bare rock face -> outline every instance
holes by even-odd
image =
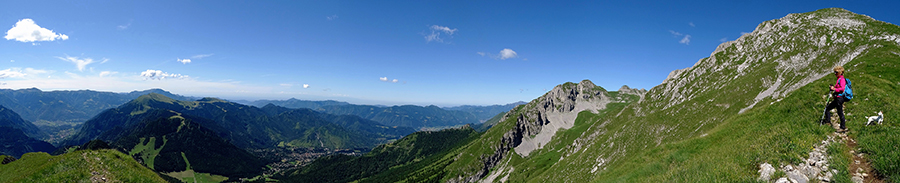
[[[530,106],[526,106],[526,110],[518,116],[517,127],[523,128],[523,138],[521,143],[515,147],[515,151],[522,156],[527,156],[533,150],[540,149],[549,142],[558,130],[571,128],[579,112],[587,110],[594,111],[605,109],[606,104],[613,102],[604,89],[595,85],[590,80],[584,80],[576,85],[569,83],[557,86],[552,90],[543,96],[533,101],[536,105]]]
[[[450,182],[474,182],[486,176],[492,168],[498,166],[506,153],[512,150],[526,158],[532,151],[543,148],[553,137],[557,131],[572,128],[579,112],[587,110],[593,112],[605,109],[607,104],[624,101],[609,96],[608,92],[603,88],[597,86],[589,80],[584,80],[576,84],[570,82],[556,86],[552,90],[540,97],[531,101],[519,110],[513,109],[500,119],[501,123],[510,118],[515,119],[515,127],[504,134],[499,144],[494,144],[495,153],[481,156],[482,169],[468,176],[461,176],[450,180]],[[624,85],[621,93],[636,95],[640,93],[641,97],[646,90],[632,89]]]

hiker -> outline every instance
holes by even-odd
[[[833,91],[832,95],[833,99],[831,103],[827,105],[824,116],[823,123],[830,123],[831,111],[832,109],[837,108],[837,112],[840,118],[840,129],[837,131],[841,133],[846,132],[844,112],[843,111],[843,103],[845,102],[845,98],[839,94],[843,93],[846,85],[846,81],[843,75],[845,69],[841,66],[837,66],[833,68],[834,74],[837,79],[836,84],[830,86],[830,90]]]

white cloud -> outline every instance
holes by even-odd
[[[500,59],[503,60],[511,58],[515,58],[518,57],[516,52],[510,49],[507,48],[500,51]]]
[[[15,67],[4,70],[0,70],[0,79],[9,78],[25,78],[28,76],[34,76],[42,74],[44,74],[52,72],[52,71],[29,68],[22,69],[20,68]]]
[[[191,56],[191,59],[201,59],[207,57],[213,56],[215,54],[199,54],[201,55],[197,55]]]
[[[177,59],[177,61],[182,63],[184,64],[191,63],[191,59],[179,59],[181,58]]]
[[[309,88],[309,84],[303,84],[303,88]]]
[[[668,31],[672,34],[672,35],[678,37],[676,36],[680,36],[684,34],[671,30]]]
[[[689,22],[689,26],[694,27],[695,27],[695,24],[693,22]]]
[[[333,15],[331,16],[327,16],[326,19],[330,21],[330,20],[334,20],[338,18],[338,16],[337,15]]]
[[[508,48],[504,48],[506,49],[501,50],[499,54],[493,54],[482,52],[478,52],[476,53],[482,56],[487,56],[494,59],[498,59],[503,60],[513,58],[517,58],[518,56],[516,52]]]
[[[108,76],[115,74],[119,73],[118,72],[110,71],[102,71],[101,73],[100,71],[99,77],[103,77]]]
[[[95,62],[93,59],[89,58],[80,58],[76,57],[66,56],[65,58],[61,57],[56,57],[62,60],[70,62],[75,63],[79,71],[83,71],[86,66],[87,65]],[[101,62],[102,63],[104,63],[108,61],[109,60],[104,58]]]
[[[291,84],[283,83],[278,85],[281,85],[279,86],[286,87],[290,87],[294,85]]]
[[[397,79],[389,79],[386,77],[380,77],[379,80],[385,82],[387,82],[396,83],[400,81]]]
[[[685,35],[685,37],[678,42],[684,44],[686,45],[689,45],[690,41],[691,35]]]
[[[160,80],[168,78],[172,78],[181,79],[189,78],[190,77],[186,75],[176,74],[172,73],[172,74],[158,70],[153,70],[149,69],[140,73],[142,74],[140,76],[145,78],[145,80],[147,79],[156,80]]]
[[[456,29],[437,25],[433,25],[429,27],[430,31],[431,31],[430,34],[425,35],[426,42],[430,42],[432,41],[439,42],[443,43],[445,38],[446,39],[452,38],[452,35],[458,30]]]
[[[0,71],[0,79],[11,78],[21,78],[25,76],[26,76],[26,74],[21,72],[21,70],[17,68],[9,68],[11,69],[1,70]]]
[[[131,22],[129,22],[129,23],[125,25],[121,25],[117,26],[117,29],[120,30],[124,30],[128,28],[131,24]]]
[[[63,34],[58,34],[49,29],[43,28],[39,26],[31,19],[22,19],[16,23],[13,27],[6,32],[6,36],[4,38],[8,40],[15,39],[16,41],[23,42],[49,41],[53,41],[57,39],[66,40],[68,39],[68,36]]]
[[[721,42],[726,42],[728,40],[727,37],[724,37],[719,40]]]

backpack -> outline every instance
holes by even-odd
[[[846,84],[845,88],[843,92],[843,93],[837,95],[844,97],[845,102],[850,101],[853,97],[852,87],[851,82],[850,80],[845,78]]]

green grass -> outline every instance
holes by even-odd
[[[754,108],[745,113],[727,118],[708,132],[708,136],[691,138],[653,148],[609,167],[609,171],[595,177],[594,182],[622,181],[627,182],[736,182],[755,181],[759,164],[767,162],[776,166],[787,163],[796,164],[807,155],[813,145],[825,138],[827,134],[833,131],[830,126],[819,126],[815,122],[818,118],[822,107],[821,90],[834,81],[833,76],[827,76],[795,91],[779,102],[764,100]],[[849,136],[857,138],[861,151],[868,154],[874,168],[889,180],[900,183],[900,155],[897,151],[900,147],[900,124],[887,122],[880,126],[864,126],[866,116],[872,115],[880,110],[887,114],[900,114],[900,92],[898,57],[891,52],[899,50],[896,46],[890,45],[874,49],[845,65],[848,71],[847,77],[851,79],[854,85],[855,99],[845,105],[847,125],[851,132]],[[839,172],[834,179],[840,182],[849,180],[848,164],[850,160],[849,149],[842,144],[829,146],[828,152],[833,157],[832,164]]]
[[[149,137],[145,144],[145,138],[140,138],[140,142],[137,144],[135,146],[129,153],[130,156],[138,155],[143,161],[145,165],[151,169],[154,169],[154,160],[159,153],[165,145],[168,140],[163,135],[163,141],[162,145],[158,148],[156,148],[156,137]]]
[[[58,182],[62,181],[75,182],[90,182],[92,177],[97,178],[105,177],[108,181],[115,182],[166,182],[151,170],[141,165],[129,156],[115,150],[103,149],[105,150],[85,150],[72,152],[56,156],[52,156],[46,153],[27,153],[20,159],[5,165],[0,165],[0,182]]]
[[[830,168],[838,171],[838,173],[833,175],[832,180],[835,182],[851,182],[852,175],[849,170],[849,164],[852,160],[851,156],[853,156],[849,153],[850,149],[846,144],[840,143],[832,143],[827,146],[826,153],[830,156],[829,161],[828,159]]]
[[[851,71],[849,77],[853,83],[855,98],[847,105],[853,115],[847,117],[848,127],[851,131],[850,136],[856,139],[861,152],[866,153],[874,169],[889,180],[895,182],[900,182],[900,151],[896,151],[900,148],[900,121],[896,116],[900,116],[900,86],[900,68],[900,56],[893,53],[900,50],[896,45],[886,45],[860,57],[858,62],[853,62],[847,65],[857,65],[847,69]],[[882,111],[885,117],[883,125],[865,126],[867,116],[874,116],[877,111]]]
[[[166,175],[176,178],[186,183],[215,183],[222,182],[228,179],[228,177],[217,175],[207,173],[203,173],[195,172],[191,167],[190,163],[182,151],[181,156],[183,157],[186,164],[186,170],[179,172],[174,172],[166,173]]]
[[[186,183],[215,183],[222,182],[228,179],[228,177],[206,173],[202,173],[196,172],[192,170],[185,170],[187,171],[166,173],[166,175],[176,178]]]

